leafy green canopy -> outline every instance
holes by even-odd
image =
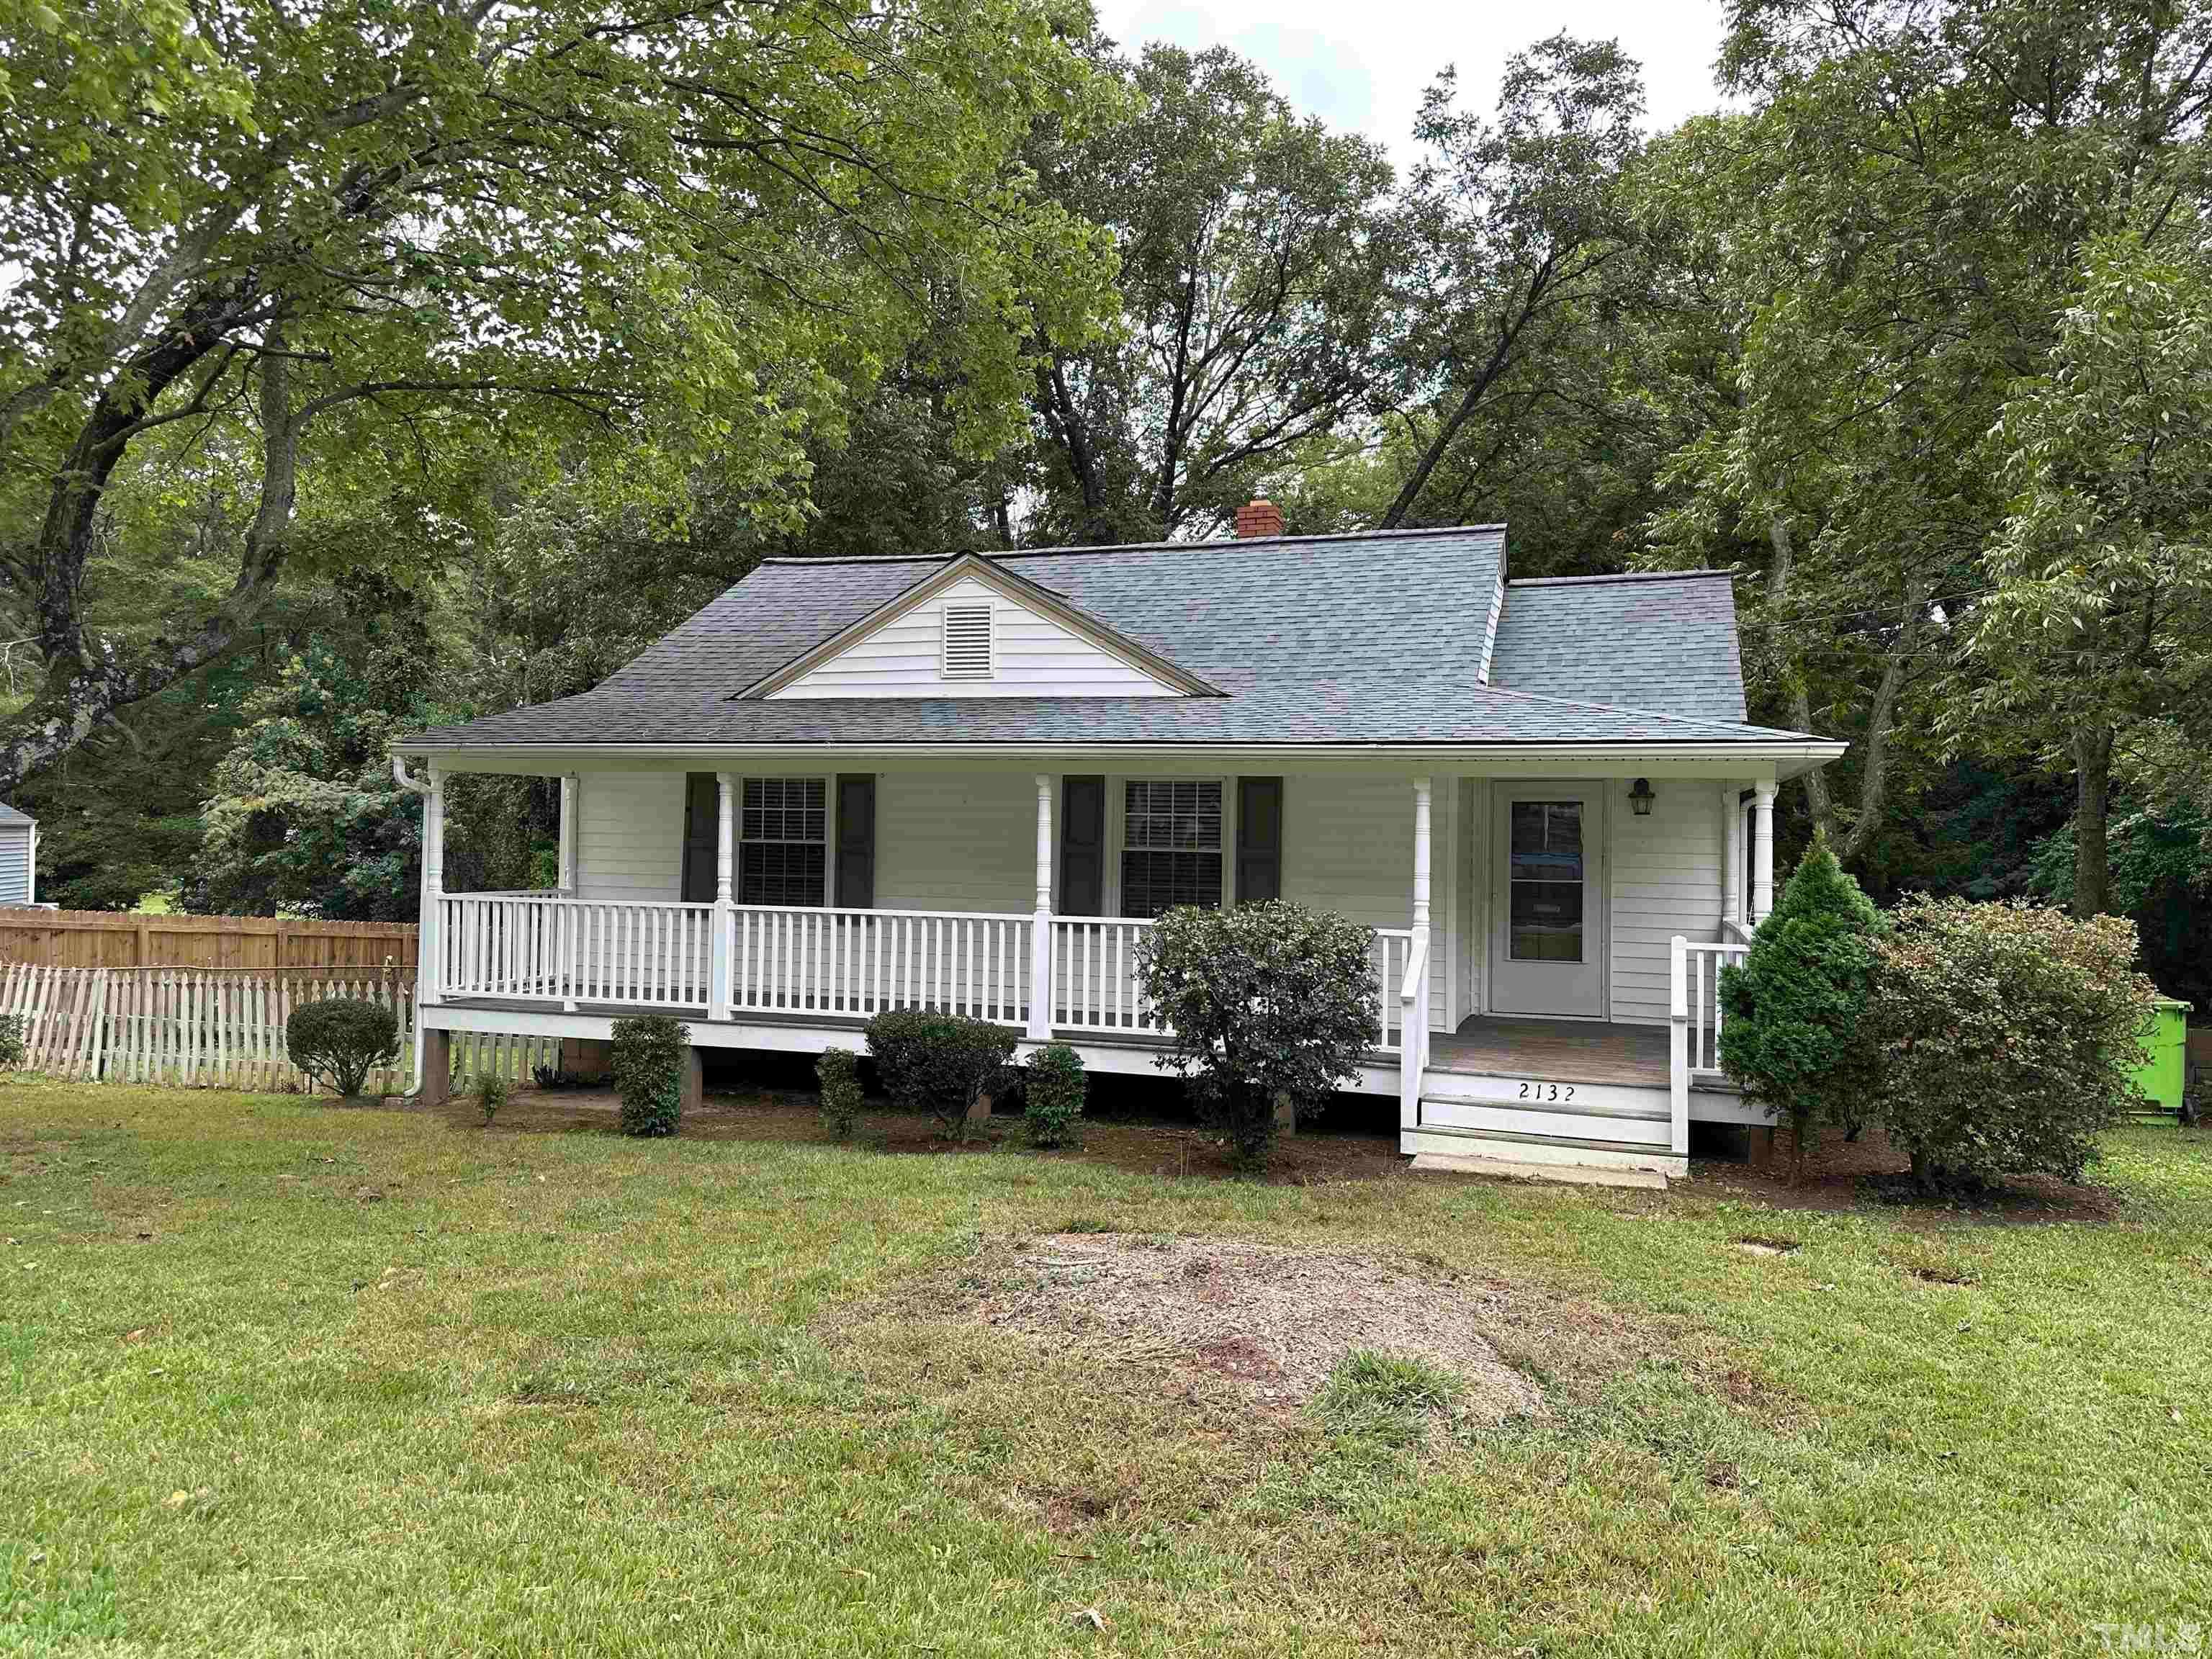
[[[1856,1125],[1868,1115],[1875,1073],[1859,1028],[1871,983],[1875,941],[1885,927],[1882,917],[1822,841],[1817,841],[1787,882],[1773,912],[1760,924],[1743,962],[1723,968],[1718,986],[1723,1018],[1719,1047],[1722,1064],[1752,1100],[1793,1122],[1800,1156],[1823,1125]]]
[[[848,406],[890,365],[920,351],[964,447],[987,450],[1018,429],[1031,342],[1080,342],[1090,331],[1111,268],[1103,235],[1039,196],[1015,155],[1036,119],[1085,120],[1091,74],[1065,43],[1057,0],[809,0],[637,12],[590,0],[533,5],[337,3],[190,9],[174,0],[1,1],[0,268],[16,272],[0,355],[0,558],[45,672],[39,695],[0,728],[0,789],[79,742],[104,719],[225,653],[270,604],[301,548],[406,575],[488,508],[473,488],[483,453],[503,453],[521,478],[586,460],[595,489],[654,511],[678,511],[692,468],[709,458],[736,503],[762,523],[799,521],[810,437],[842,432]],[[103,530],[176,488],[215,489],[239,503],[231,582],[185,614],[130,620],[104,610],[95,559]],[[334,527],[366,520],[410,532],[364,546]]]

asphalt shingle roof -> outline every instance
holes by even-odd
[[[0,825],[19,826],[30,824],[34,821],[30,817],[0,801]]]
[[[1510,585],[1489,687],[1479,681],[1483,636],[1503,548],[1502,526],[1004,554],[999,562],[1224,692],[1220,697],[747,699],[735,694],[881,606],[942,566],[943,558],[768,562],[588,694],[416,734],[412,744],[472,747],[624,744],[1245,744],[1759,742],[1796,735],[1745,726],[1729,582],[1708,577],[1625,580],[1632,593],[1607,600],[1607,585]]]

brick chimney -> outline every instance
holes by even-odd
[[[1281,509],[1271,501],[1260,497],[1238,508],[1236,517],[1236,532],[1238,538],[1280,536],[1285,533],[1285,521]]]

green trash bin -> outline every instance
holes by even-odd
[[[2150,1028],[2144,1039],[2147,1057],[2133,1074],[2137,1089],[2160,1110],[2178,1113],[2182,1104],[2185,1078],[2186,1021],[2191,1005],[2180,1000],[2160,998],[2154,1006]]]

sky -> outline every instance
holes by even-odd
[[[1557,32],[1619,40],[1645,68],[1649,125],[1656,131],[1719,106],[1711,71],[1723,33],[1722,0],[1543,0],[1512,5],[1489,0],[1094,0],[1103,28],[1128,48],[1159,39],[1194,49],[1224,44],[1261,65],[1296,106],[1342,130],[1362,131],[1387,145],[1403,172],[1415,155],[1410,131],[1425,88],[1439,68],[1455,63],[1460,72],[1462,106],[1492,111],[1500,70],[1507,55]]]

